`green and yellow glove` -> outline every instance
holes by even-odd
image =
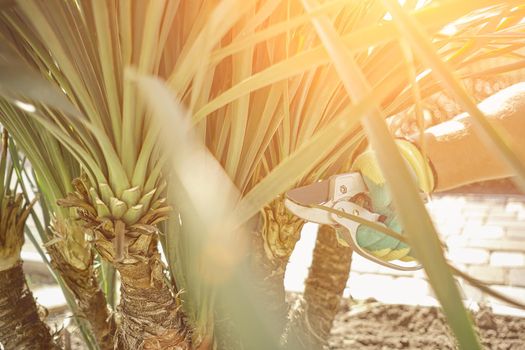
[[[367,149],[356,158],[352,165],[352,171],[359,171],[368,189],[371,202],[372,211],[383,216],[385,219],[384,224],[389,228],[399,233],[403,231],[397,214],[393,207],[391,196],[378,164],[374,150]],[[365,225],[360,225],[356,234],[356,239],[359,246],[378,258],[385,261],[399,260],[404,261],[410,261],[414,260],[410,247],[406,244],[394,238],[377,231]],[[420,189],[425,193],[431,193],[435,187],[434,174],[430,164],[429,160],[425,158],[417,147],[409,141],[398,139],[396,142],[403,157],[411,169],[419,184]]]

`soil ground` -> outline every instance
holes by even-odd
[[[346,299],[341,302],[341,308],[336,318],[329,343],[329,350],[392,350],[396,349],[423,350],[456,350],[455,340],[447,326],[443,314],[435,307],[421,307],[402,305],[385,305],[372,299],[361,302]],[[478,312],[472,313],[472,317],[476,324],[484,349],[491,350],[525,350],[525,318],[498,315],[494,315],[488,307],[481,306]],[[67,314],[50,314],[46,321],[57,334],[60,343],[67,350],[77,350],[88,349],[82,343],[79,331]],[[288,295],[289,300],[295,299],[295,293]]]
[[[329,350],[388,350],[392,349],[429,350],[457,350],[454,338],[450,332],[443,316],[439,309],[434,307],[419,307],[403,305],[386,305],[373,300],[359,302],[349,299],[344,299],[341,304],[341,308],[336,318],[329,344]],[[481,306],[478,312],[472,313],[472,317],[476,324],[484,349],[491,350],[525,350],[525,318],[508,316],[494,315],[489,308]],[[77,350],[88,349],[82,342],[80,333],[73,321],[69,312],[51,313],[46,320],[65,349]],[[43,276],[35,273],[26,275],[30,288],[34,289],[55,284],[50,276]],[[288,297],[291,302],[296,297],[295,293],[289,293]]]
[[[356,305],[349,301],[344,301],[334,324],[330,341],[330,349],[337,350],[348,349],[371,350],[408,349],[429,350],[453,350],[457,349],[454,338],[447,327],[443,314],[436,307],[419,307],[403,305],[387,305],[372,301]],[[479,311],[471,314],[474,319],[484,348],[492,350],[525,350],[525,318],[507,316],[493,315],[489,307],[481,307]]]

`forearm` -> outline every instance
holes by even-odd
[[[479,181],[512,176],[513,172],[493,148],[482,139],[473,124],[473,118],[466,114],[462,114],[451,120],[427,129],[423,138],[425,143],[423,147],[435,170],[437,179],[437,185],[434,191],[441,191]],[[525,160],[525,83],[521,83],[501,91],[483,101],[478,106],[494,126],[503,130],[513,148],[520,158]],[[411,139],[421,148],[420,138],[416,136]]]

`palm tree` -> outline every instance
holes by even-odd
[[[211,2],[130,2],[106,3],[100,6],[86,2],[72,3],[57,0],[45,5],[30,0],[3,12],[6,36],[28,62],[39,70],[44,77],[60,87],[70,106],[54,105],[55,109],[36,106],[38,112],[30,116],[35,129],[41,124],[54,136],[80,165],[84,174],[74,181],[71,193],[59,202],[63,207],[74,208],[83,225],[83,229],[101,257],[119,271],[121,280],[120,331],[121,344],[127,349],[138,346],[189,347],[191,343],[191,327],[187,326],[179,301],[165,279],[157,243],[159,238],[157,224],[167,218],[170,211],[165,199],[166,183],[161,173],[165,162],[159,151],[157,140],[160,128],[147,110],[132,81],[126,78],[124,72],[128,66],[135,66],[139,74],[151,74],[166,79],[175,96],[190,108],[202,102],[196,96],[209,92],[211,79],[205,74],[211,69],[202,58],[225,36],[233,25],[251,6],[233,0],[217,6]],[[28,94],[31,99],[49,106],[49,98]],[[242,9],[226,20],[222,14],[238,8]],[[16,122],[16,114],[11,112],[4,117]],[[57,223],[55,232],[63,226]],[[254,23],[265,19],[260,16]],[[144,305],[143,299],[152,300]]]
[[[216,292],[198,274],[209,267],[203,265],[202,246],[192,246],[199,233],[192,225],[199,218],[185,201],[174,202],[176,215],[168,205],[168,189],[175,188],[195,194],[195,189],[181,187],[167,169],[169,157],[159,141],[164,125],[154,116],[165,104],[176,102],[186,107],[197,136],[223,166],[227,176],[241,194],[237,215],[243,223],[253,218],[255,268],[261,272],[262,304],[282,315],[273,327],[282,331],[286,308],[282,278],[286,263],[299,236],[302,222],[285,211],[280,195],[295,185],[310,183],[344,169],[363,137],[359,119],[379,98],[386,113],[393,114],[415,103],[404,50],[395,42],[395,25],[384,22],[385,9],[375,1],[351,3],[335,1],[314,8],[315,16],[336,13],[345,45],[355,51],[358,63],[375,88],[362,102],[349,98],[328,53],[310,23],[313,17],[299,4],[274,0],[260,1],[109,1],[104,3],[27,0],[3,12],[2,25],[8,39],[27,62],[55,87],[56,95],[20,88],[11,102],[24,95],[34,108],[28,119],[35,130],[44,127],[78,163],[82,171],[65,198],[59,201],[62,206],[74,209],[71,218],[80,217],[83,228],[101,259],[118,271],[122,280],[118,345],[124,348],[188,348],[211,345],[217,318]],[[473,0],[457,5],[449,1],[416,14],[430,32],[472,10],[486,6]],[[154,103],[140,90],[150,86],[140,79],[148,74],[166,80],[169,93]],[[464,47],[464,42],[444,39],[438,43],[446,56]],[[432,76],[424,76],[416,86],[424,92],[439,88]],[[162,240],[171,273],[171,281],[166,278],[157,241]],[[2,117],[14,124],[18,116],[11,111]],[[70,240],[71,245],[56,249],[68,251],[79,240]],[[213,214],[213,200],[208,201],[208,214]],[[36,145],[29,144],[23,148],[28,154]],[[416,62],[414,71],[421,70],[421,62]],[[461,63],[454,62],[456,70],[461,71]],[[161,223],[169,218],[169,223],[165,229]]]
[[[2,145],[0,161],[0,285],[0,344],[9,349],[27,348],[44,349],[52,349],[59,348],[54,344],[49,328],[41,318],[40,312],[31,292],[28,287],[22,267],[21,252],[24,241],[24,230],[27,218],[34,202],[30,204],[25,201],[22,194],[16,194],[11,191],[13,170],[12,164],[8,164],[8,134],[4,128],[2,135]]]
[[[231,61],[221,62],[217,70],[214,84],[223,87],[225,93],[210,101],[205,101],[195,114],[199,117],[206,113],[209,117],[201,122],[205,125],[207,146],[221,163],[243,196],[249,200],[273,179],[279,182],[279,186],[272,199],[256,216],[251,239],[252,245],[252,267],[259,277],[257,282],[262,299],[258,301],[277,316],[272,326],[283,331],[288,311],[284,290],[284,274],[286,265],[300,234],[304,222],[288,212],[283,203],[282,193],[297,184],[315,181],[331,174],[342,164],[349,147],[344,141],[347,132],[340,133],[327,148],[314,150],[316,161],[309,163],[301,162],[302,171],[286,174],[286,162],[300,151],[306,150],[310,141],[326,126],[334,127],[334,119],[340,118],[347,100],[333,69],[326,67],[315,69],[307,67],[289,77],[276,76],[275,70],[295,69],[294,64],[303,52],[317,45],[300,5],[289,1],[280,3],[265,23],[259,27],[262,33],[289,22],[296,23],[292,29],[285,30],[259,43],[250,43],[250,37],[244,39],[245,45],[232,56]],[[218,47],[212,57],[220,57],[237,43],[226,42],[223,47]],[[221,98],[232,93],[240,95],[231,104],[223,105]],[[325,11],[339,9],[333,5],[326,7]],[[255,33],[248,33],[255,39]]]
[[[85,173],[70,185],[63,184],[73,178],[66,175],[58,185],[67,186],[63,192],[54,183],[46,184],[46,190],[59,192],[54,203],[66,192],[72,193],[59,202],[62,206],[77,208],[68,221],[59,216],[53,228],[60,241],[50,251],[63,253],[67,260],[80,256],[72,267],[63,268],[70,274],[88,268],[88,273],[70,279],[71,284],[86,282],[83,288],[96,300],[88,300],[78,297],[80,307],[101,306],[107,316],[106,302],[102,300],[96,281],[93,277],[91,248],[86,245],[85,236],[90,240],[101,257],[119,271],[122,283],[120,338],[122,346],[133,349],[140,344],[163,344],[167,341],[174,346],[189,346],[189,331],[169,286],[166,282],[156,246],[157,230],[154,225],[165,217],[169,209],[162,202],[163,191],[158,158],[154,156],[154,127],[142,134],[143,127],[148,125],[147,114],[140,102],[135,99],[133,85],[124,82],[123,69],[128,64],[137,63],[144,72],[157,71],[168,29],[174,16],[175,3],[153,2],[144,10],[142,2],[135,5],[121,3],[119,7],[122,19],[121,30],[113,33],[112,40],[120,40],[118,48],[105,40],[105,31],[110,28],[109,14],[116,9],[109,2],[101,6],[85,2],[75,4],[63,1],[43,4],[36,1],[21,3],[3,12],[3,24],[7,31],[6,36],[21,55],[45,77],[59,86],[72,104],[70,111],[80,111],[81,119],[71,119],[71,114],[49,109],[39,109],[38,118],[31,114],[26,125],[36,130],[44,126],[81,166]],[[139,50],[140,46],[134,42],[124,42],[132,33],[131,22],[132,18],[137,26],[148,21],[143,38],[140,32],[128,38],[139,42],[143,39],[143,53],[139,58],[129,50]],[[111,326],[92,323],[94,330],[100,329],[99,343],[112,347],[113,340]],[[149,50],[150,40],[162,33],[164,40],[156,51]],[[84,221],[81,231],[70,226],[77,215]],[[32,143],[23,148],[28,153],[37,153],[39,146]],[[34,164],[37,174],[46,174],[38,169],[39,165],[52,169],[60,164]],[[89,312],[91,317],[101,320],[103,313]],[[16,113],[6,115],[12,124],[16,122]],[[153,307],[142,302],[143,297],[153,300]],[[165,22],[157,23],[156,18],[166,13]],[[56,266],[63,266],[63,261],[56,259]],[[57,210],[68,213],[69,209]]]
[[[472,14],[448,25],[457,30],[448,34],[440,31],[441,27],[437,26],[433,35],[433,42],[442,58],[450,63],[453,68],[458,70],[467,82],[473,77],[504,73],[508,70],[519,69],[523,66],[512,60],[513,52],[521,49],[520,43],[507,46],[505,40],[500,41],[496,38],[506,32],[520,29],[514,26],[519,22],[519,15],[514,16],[516,8],[512,4],[489,7],[480,3],[480,8]],[[331,292],[340,296],[349,273],[335,263],[333,268],[328,267],[330,263],[330,255],[321,256],[315,253],[322,251],[333,252],[328,241],[318,239],[312,264],[305,288],[306,303],[300,303],[298,308],[292,312],[289,328],[292,343],[302,343],[305,348],[326,345],[331,324],[338,308],[325,304],[325,296]],[[414,101],[413,105],[399,104],[405,97],[394,96],[394,98],[383,101],[382,106],[386,115],[396,114],[399,110],[409,114],[416,125],[415,130],[422,128],[423,124],[420,111],[421,103],[417,100],[435,93],[436,85],[421,75],[424,79],[418,80],[418,96]],[[373,79],[387,74],[388,66],[372,64],[374,54],[364,59],[376,69],[370,78],[365,68],[363,71],[373,86],[378,83]],[[322,280],[329,270],[334,272],[329,276],[334,282],[332,287],[321,288],[309,282]],[[375,49],[375,59],[393,59],[392,53],[387,54],[387,46]],[[440,11],[448,6],[444,2],[443,9],[430,3],[428,7],[415,11],[415,15]],[[424,67],[419,68],[418,63],[408,60],[413,78],[418,74],[422,74]],[[499,54],[504,55],[508,54],[508,58],[499,60],[495,63],[490,61]],[[415,2],[407,2],[404,8],[409,9],[415,6]],[[484,35],[492,29],[491,40],[485,40]],[[502,21],[504,23],[496,29],[488,23],[497,23]],[[399,77],[401,84],[411,83],[405,78]],[[411,90],[408,86],[400,96]],[[333,23],[339,29],[337,19]],[[471,40],[464,41],[463,37],[467,37]],[[401,56],[400,61],[408,59]],[[342,254],[345,258],[349,255]],[[368,63],[362,63],[366,67]],[[338,300],[337,296],[332,300]],[[296,330],[302,326],[302,330]]]
[[[95,257],[85,235],[85,231],[79,224],[77,214],[58,206],[57,201],[73,190],[72,181],[79,173],[80,166],[67,150],[59,144],[52,134],[41,127],[28,112],[5,101],[0,101],[0,121],[7,129],[12,130],[12,135],[17,141],[17,145],[30,162],[40,191],[45,222],[40,232],[40,239],[44,242],[51,259],[51,264],[58,273],[60,280],[71,292],[74,300],[71,300],[70,306],[75,312],[82,329],[84,329],[83,320],[87,320],[101,349],[112,349],[115,329],[114,319],[109,310],[104,293],[100,287],[96,271],[93,264]],[[20,42],[15,33],[3,31],[3,35],[8,35],[10,41],[14,43]],[[16,61],[20,59],[6,47],[2,54]],[[17,68],[24,70],[29,69],[22,65]],[[38,221],[38,217],[32,217]]]
[[[329,133],[338,127],[333,119],[342,119],[342,113],[338,107],[340,101],[330,102],[331,94],[322,97],[333,110],[326,114],[318,113],[324,105],[308,110],[310,81],[317,79],[329,82],[336,72],[329,69],[321,74],[309,67],[304,68],[305,73],[289,81],[276,73],[295,66],[292,58],[307,48],[303,32],[308,23],[308,17],[297,13],[296,6],[289,2],[268,1],[263,7],[244,2],[242,8],[248,15],[237,23],[211,53],[206,73],[199,77],[201,90],[195,89],[188,90],[188,85],[168,84],[177,97],[187,92],[186,100],[193,121],[210,151],[221,164],[239,191],[243,201],[252,204],[251,209],[243,212],[245,219],[252,218],[253,246],[252,266],[260,277],[253,283],[260,284],[258,304],[278,315],[270,325],[280,335],[286,321],[287,307],[285,303],[283,282],[284,268],[297,239],[303,222],[286,211],[281,198],[274,200],[287,189],[301,181],[314,181],[336,169],[348,148],[343,141],[348,133],[342,132],[334,139]],[[184,228],[168,224],[166,245],[173,245],[179,256],[172,261],[175,270],[184,269],[184,273],[175,271],[177,286],[187,291],[182,296],[194,322],[209,330],[210,313],[201,312],[199,304],[212,305],[214,300],[191,300],[193,294],[208,295],[205,291],[197,291],[182,275],[190,276],[191,264],[181,262],[180,256],[200,256],[189,243],[192,237],[184,238]],[[329,92],[344,96],[339,82]],[[314,141],[321,142],[328,140],[326,149],[314,148]],[[289,21],[299,28],[291,32],[284,25]],[[290,130],[301,133],[292,139]],[[317,94],[323,95],[320,87],[315,90]],[[306,157],[316,158],[311,163]],[[190,266],[186,271],[182,265]],[[178,56],[175,51],[170,57]],[[269,186],[273,182],[279,186]]]
[[[256,12],[237,22],[231,31],[212,52],[210,58],[209,74],[198,75],[201,90],[188,88],[189,84],[168,84],[176,96],[185,95],[192,119],[209,149],[222,165],[229,177],[240,191],[242,201],[253,204],[250,209],[242,212],[245,219],[252,218],[253,246],[252,266],[258,273],[260,290],[258,303],[278,316],[270,326],[281,333],[285,325],[287,308],[284,298],[283,276],[284,268],[294,246],[303,223],[286,211],[281,198],[274,199],[295,184],[314,181],[333,172],[344,163],[351,145],[345,144],[345,138],[356,130],[339,132],[335,138],[331,133],[340,129],[337,124],[351,108],[343,109],[345,96],[332,68],[327,68],[319,72],[314,69],[319,63],[310,63],[292,75],[299,75],[288,81],[289,76],[282,77],[278,72],[295,70],[304,50],[311,46],[319,49],[308,35],[315,35],[308,29],[308,16],[297,10],[297,5],[287,2],[269,1],[265,6],[243,3],[243,10]],[[201,311],[198,305],[213,305],[213,300],[191,300],[194,295],[209,295],[205,290],[199,290],[183,277],[194,275],[193,266],[203,262],[188,263],[183,257],[200,256],[192,247],[190,233],[185,240],[184,228],[177,225],[168,225],[166,243],[175,252],[172,263],[177,286],[186,292],[182,296],[194,324],[209,330],[210,313]],[[325,104],[315,106],[309,94],[322,97]],[[324,94],[322,83],[336,82]],[[315,80],[320,82],[314,90],[310,83]],[[325,148],[316,147],[314,142],[325,143]],[[330,109],[326,114],[320,113],[324,108]],[[270,15],[264,22],[263,14]],[[357,119],[353,119],[352,124],[357,126]],[[170,57],[178,57],[175,51]],[[288,22],[294,31],[288,29]]]

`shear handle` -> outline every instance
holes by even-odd
[[[423,267],[419,264],[413,265],[404,265],[396,264],[386,261],[380,259],[371,254],[357,245],[357,230],[361,224],[347,218],[341,217],[336,214],[331,214],[333,220],[341,226],[339,233],[344,240],[350,244],[355,252],[362,256],[383,266],[402,271],[414,271],[419,270]],[[334,209],[340,210],[352,214],[357,215],[369,221],[378,221],[378,214],[373,213],[353,203],[347,202],[339,202],[334,205]]]

